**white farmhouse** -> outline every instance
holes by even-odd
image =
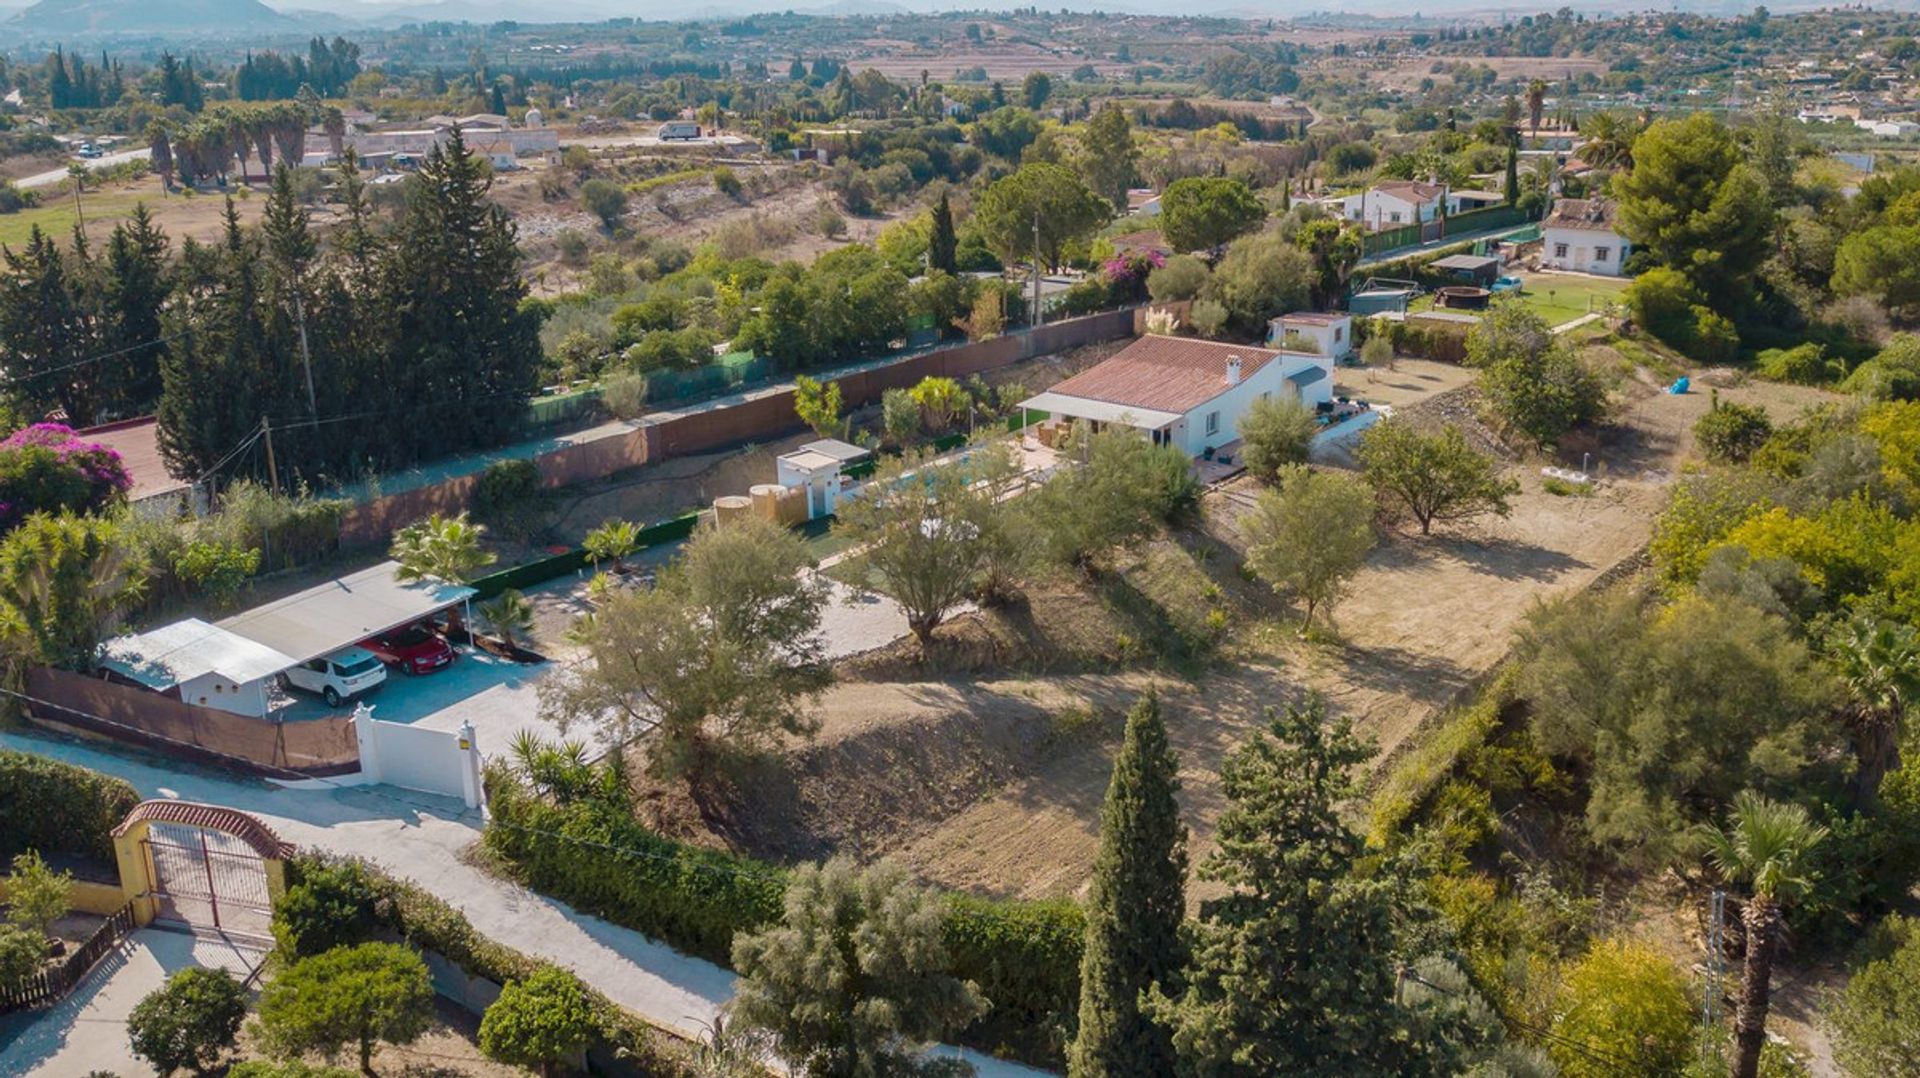
[[[1332,357],[1280,351],[1186,338],[1148,335],[1103,362],[1024,402],[1027,409],[1048,413],[1053,421],[1085,420],[1096,428],[1115,423],[1145,431],[1156,444],[1174,444],[1195,458],[1238,440],[1238,421],[1258,398],[1292,398],[1312,407],[1332,401]]]
[[[1376,232],[1411,224],[1429,222],[1437,217],[1448,190],[1445,185],[1415,181],[1392,180],[1380,183],[1359,194],[1349,196],[1343,200],[1342,215],[1348,220],[1361,222],[1367,230]]]
[[[1617,205],[1611,199],[1557,199],[1542,225],[1542,267],[1610,276],[1622,276],[1631,245],[1618,233],[1616,225]]]
[[[1337,363],[1351,354],[1353,350],[1352,316],[1338,312],[1293,312],[1270,320],[1267,343],[1270,347],[1284,351],[1294,351],[1286,346],[1289,335],[1294,335],[1295,341],[1308,343],[1313,354],[1329,358]]]

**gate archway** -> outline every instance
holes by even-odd
[[[156,800],[140,803],[113,832],[123,881],[138,881],[134,902],[137,921],[196,931],[212,931],[251,940],[270,941],[272,904],[284,891],[284,862],[293,849],[257,818],[230,808],[173,800]]]

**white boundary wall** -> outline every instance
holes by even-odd
[[[470,809],[482,808],[481,757],[472,725],[464,722],[457,731],[442,731],[375,719],[364,703],[355,710],[354,721],[359,746],[361,774],[365,780],[458,798]]]

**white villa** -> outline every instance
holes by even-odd
[[[1341,312],[1294,312],[1272,319],[1269,324],[1267,346],[1283,351],[1293,351],[1285,347],[1289,334],[1311,343],[1313,353],[1330,359],[1337,363],[1353,353],[1352,316]]]
[[[1097,428],[1114,423],[1145,431],[1156,444],[1175,444],[1195,458],[1238,440],[1238,422],[1255,400],[1265,397],[1291,397],[1311,407],[1332,401],[1334,357],[1177,337],[1147,335],[1101,363],[1024,402],[1027,409],[1048,413],[1052,421],[1085,420]]]
[[[1631,245],[1616,229],[1617,204],[1607,199],[1563,199],[1557,199],[1542,224],[1541,267],[1611,276],[1622,276]]]
[[[1342,216],[1348,220],[1361,222],[1367,230],[1374,232],[1437,219],[1448,188],[1441,184],[1401,180],[1393,180],[1380,183],[1358,194],[1343,199]]]

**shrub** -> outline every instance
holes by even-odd
[[[1872,358],[1855,369],[1842,385],[1844,391],[1863,394],[1878,400],[1911,401],[1920,399],[1920,335],[1904,333],[1895,336]]]
[[[1555,1044],[1550,1048],[1564,1078],[1601,1078],[1623,1072],[1646,1076],[1678,1076],[1688,1063],[1693,1036],[1692,1011],[1684,979],[1670,961],[1644,944],[1602,940],[1567,971],[1561,1008],[1554,1021]]]
[[[10,923],[0,922],[0,992],[18,989],[29,978],[39,971],[48,954],[49,944],[44,934],[18,927]]]
[[[226,1078],[362,1078],[359,1072],[338,1067],[310,1064],[300,1060],[274,1061],[253,1060],[234,1064],[226,1073]]]
[[[505,1063],[537,1069],[545,1076],[555,1067],[582,1054],[595,1033],[597,1024],[586,990],[576,975],[556,967],[546,967],[526,978],[508,983],[494,1003],[486,1009],[479,1028],[479,1046],[486,1057]]]
[[[400,944],[374,942],[339,948],[295,962],[276,975],[263,992],[259,1004],[261,1041],[275,1056],[295,1056],[314,1051],[331,1059],[350,1047],[356,1050],[362,1072],[371,1073],[371,1056],[376,1043],[408,1044],[417,1039],[432,1022],[434,992],[427,968],[418,953]]]
[[[8,531],[33,512],[58,513],[65,510],[81,513],[97,512],[123,500],[133,481],[117,451],[79,439],[72,429],[57,423],[37,423],[15,432],[0,443],[0,532]]]
[[[476,517],[486,519],[514,510],[539,494],[539,470],[531,460],[520,459],[490,461],[476,480],[472,502],[473,511]]]
[[[16,925],[44,936],[49,935],[54,922],[68,913],[72,905],[73,877],[71,872],[56,872],[48,866],[37,852],[29,851],[13,857],[6,893],[9,920]]]
[[[1200,336],[1217,339],[1225,329],[1230,318],[1227,308],[1219,302],[1209,299],[1203,299],[1193,303],[1189,311],[1188,320]]]
[[[205,1073],[226,1049],[233,1047],[247,1011],[245,989],[225,970],[189,966],[172,974],[162,987],[147,995],[133,1009],[127,1022],[133,1053],[149,1062],[164,1075],[182,1068]]]
[[[1690,353],[1693,358],[1703,363],[1722,364],[1732,361],[1737,354],[1740,343],[1739,336],[1731,320],[1703,306],[1693,308],[1694,320]]]
[[[896,446],[906,446],[918,435],[921,425],[921,412],[919,404],[915,402],[910,392],[904,389],[888,389],[882,393],[882,427],[886,439]]]
[[[262,552],[222,542],[191,539],[173,555],[172,570],[178,580],[190,590],[205,595],[216,607],[224,607],[234,599],[245,584],[259,569]]]
[[[1771,436],[1773,428],[1765,410],[1757,406],[1720,402],[1716,399],[1712,408],[1695,423],[1693,431],[1697,444],[1709,461],[1724,464],[1745,462]]]
[[[1756,356],[1756,364],[1761,376],[1770,380],[1808,385],[1823,385],[1834,378],[1836,364],[1829,360],[1822,345],[1811,342],[1789,348],[1764,349]]]
[[[602,402],[609,412],[618,419],[636,420],[645,414],[648,384],[646,376],[636,373],[619,373],[608,376],[602,383]]]
[[[1197,257],[1187,254],[1170,257],[1164,265],[1148,274],[1147,292],[1155,302],[1160,303],[1194,299],[1200,295],[1210,280],[1211,272],[1206,263]]]
[[[608,229],[614,228],[626,212],[628,197],[627,191],[617,184],[604,179],[589,179],[580,189],[580,199],[583,206],[588,212],[599,218]]]
[[[0,855],[9,858],[28,849],[87,856],[108,865],[115,861],[110,832],[141,800],[131,785],[118,778],[34,754],[0,750]]]
[[[1239,423],[1238,431],[1243,442],[1243,456],[1250,473],[1263,480],[1271,481],[1284,465],[1307,462],[1312,440],[1320,428],[1315,414],[1298,400],[1263,397],[1253,402]]]
[[[737,174],[730,168],[723,166],[719,166],[713,169],[711,176],[714,187],[721,194],[737,200],[741,198],[743,191],[743,185]]]
[[[373,892],[360,865],[348,863],[317,865],[305,873],[299,883],[290,886],[273,910],[272,927],[277,944],[294,958],[307,957],[363,941],[370,937],[373,925]]]
[[[1701,303],[1701,297],[1690,281],[1678,271],[1664,267],[1657,267],[1642,274],[1624,291],[1622,297],[1635,323],[1659,340],[1684,351],[1692,345],[1697,322],[1693,309]]]

